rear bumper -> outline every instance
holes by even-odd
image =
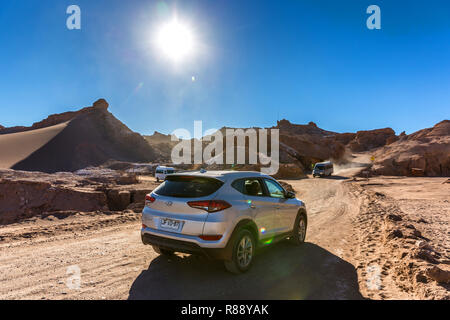
[[[208,213],[192,215],[192,214],[169,213],[155,210],[145,206],[142,213],[142,224],[147,227],[141,229],[142,234],[146,233],[152,235],[170,239],[193,243],[202,248],[209,248],[213,249],[226,247],[233,229],[233,224],[229,221],[224,221],[224,217],[223,212],[218,212],[214,214]],[[169,230],[161,228],[161,218],[167,218],[180,221],[181,225],[178,230]],[[207,241],[198,237],[203,234],[212,235],[222,235],[222,239],[215,241]]]
[[[174,250],[173,251],[191,254],[197,254],[205,256],[212,259],[225,260],[230,260],[232,255],[232,250],[228,245],[224,248],[202,248],[197,244],[193,242],[186,241],[173,239],[155,235],[148,233],[143,232],[141,235],[142,242],[146,245],[154,245],[164,249]]]

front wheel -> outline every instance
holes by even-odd
[[[307,223],[305,215],[303,213],[299,213],[296,219],[292,237],[291,238],[292,243],[296,244],[294,245],[299,245],[303,244],[305,240],[307,227]]]
[[[234,241],[233,246],[232,259],[229,261],[224,261],[224,265],[227,270],[232,273],[237,274],[245,272],[249,270],[253,261],[254,256],[256,249],[256,245],[255,240],[251,232],[245,229],[239,231]]]

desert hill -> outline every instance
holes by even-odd
[[[392,129],[388,128],[364,131],[359,131],[355,133],[337,133],[319,128],[314,122],[310,122],[304,125],[300,124],[294,124],[284,118],[283,120],[277,121],[277,125],[268,129],[279,129],[280,141],[279,155],[280,157],[280,169],[276,177],[279,178],[299,178],[304,177],[306,172],[310,170],[314,163],[327,160],[332,160],[337,163],[346,163],[351,152],[360,152],[374,149],[380,147],[397,140],[398,138]],[[261,166],[259,165],[247,165],[233,166],[234,168],[249,170],[254,169],[258,170]],[[231,167],[228,165],[218,165],[214,164],[205,166],[209,169],[218,169]],[[220,129],[224,137],[227,127],[224,127]],[[248,156],[248,147],[245,148],[246,156]],[[251,128],[240,128],[246,130]],[[166,139],[170,139],[167,135]]]
[[[163,134],[155,131],[153,135],[142,136],[132,131],[112,115],[108,110],[108,104],[104,99],[100,99],[91,106],[75,111],[52,115],[28,127],[0,127],[0,168],[10,168],[19,170],[51,172],[64,171],[73,171],[90,166],[99,166],[110,160],[128,162],[159,162],[170,163],[172,149],[179,142],[171,141],[171,134]],[[407,135],[403,132],[398,137],[391,128],[360,131],[353,133],[338,133],[322,129],[312,122],[304,125],[294,124],[284,118],[271,128],[279,129],[280,139],[279,151],[280,169],[276,178],[301,178],[312,168],[313,164],[320,161],[331,160],[339,164],[346,164],[354,151],[376,157],[370,172],[376,175],[407,175],[450,176],[450,129],[449,120],[445,120],[430,128]],[[262,165],[228,165],[205,164],[201,165],[183,165],[182,169],[196,169],[200,166],[209,169],[230,169],[259,170]],[[226,157],[225,150],[226,129],[239,129],[224,127],[220,129],[224,138],[223,144],[224,150],[216,156]],[[244,151],[248,162],[248,145]],[[270,134],[268,140],[268,150],[270,156]],[[210,141],[203,141],[204,148]],[[239,150],[235,149],[235,159]],[[246,130],[250,128],[240,128]]]
[[[280,139],[280,169],[276,178],[297,178],[304,177],[306,172],[310,170],[314,163],[327,160],[331,160],[338,164],[346,164],[350,159],[353,152],[366,154],[368,158],[374,155],[375,159],[371,170],[373,174],[410,176],[414,175],[435,176],[450,176],[450,121],[445,120],[437,124],[432,128],[424,129],[409,135],[404,132],[397,136],[392,128],[356,131],[356,133],[338,133],[322,129],[312,122],[304,125],[291,123],[284,118],[271,128],[279,129]],[[154,139],[160,142],[165,141],[169,153],[165,155],[170,158],[170,150],[169,146],[170,136],[154,134]],[[259,170],[261,165],[237,165],[232,167],[236,169],[253,170]],[[231,165],[222,165],[212,164],[202,166],[211,169],[231,168]],[[225,139],[226,127],[220,129]],[[245,151],[248,160],[248,146]],[[246,130],[251,128],[240,128]]]
[[[277,122],[277,126],[280,130],[280,155],[287,152],[288,158],[280,158],[280,162],[289,162],[295,157],[306,169],[314,162],[330,159],[338,163],[345,163],[349,154],[353,152],[362,152],[375,158],[371,171],[373,175],[417,176],[450,176],[450,120],[445,120],[430,128],[424,129],[408,135],[403,132],[397,136],[391,128],[387,128],[363,131],[359,131],[355,133],[335,133],[318,128],[314,123],[303,125],[292,124],[285,120]]]
[[[172,148],[179,142],[175,141],[171,141],[171,135],[169,134],[166,135],[155,131],[153,135],[145,135],[143,136],[147,142],[154,149],[161,155],[161,159],[166,161],[170,161]]]
[[[90,166],[97,166],[111,159],[123,161],[138,162],[148,162],[159,158],[159,153],[150,146],[141,135],[132,131],[117,119],[107,110],[108,104],[103,98],[95,102],[93,106],[84,108],[78,111],[53,115],[42,121],[34,124],[30,127],[21,127],[5,128],[0,130],[0,167],[29,171],[39,171],[51,173],[61,171],[73,171]]]
[[[449,121],[445,120],[433,127],[408,135],[403,132],[397,136],[392,128],[387,128],[357,131],[356,133],[338,133],[322,129],[312,122],[304,125],[300,124],[294,124],[284,118],[283,120],[277,121],[277,125],[271,128],[279,129],[280,139],[280,168],[277,178],[299,178],[304,177],[306,172],[310,170],[314,163],[327,160],[331,160],[339,164],[345,164],[354,152],[367,154],[367,156],[374,156],[375,160],[372,170],[372,174],[399,175],[404,175],[408,176],[416,174],[430,176],[449,176],[450,146]],[[156,132],[151,136],[145,136],[146,140],[161,153],[163,159],[170,160],[170,154],[173,147],[177,142],[172,142],[170,136]],[[201,166],[210,169],[230,169],[259,170],[261,165],[228,165],[206,164]],[[223,144],[225,148],[226,129],[239,129],[235,128],[224,127],[220,129],[224,138]],[[248,160],[248,146],[244,151]],[[219,156],[223,157],[227,155],[225,150]],[[204,146],[209,143],[204,141]],[[251,128],[240,128],[246,130]]]
[[[374,153],[375,161],[372,170],[374,174],[385,175],[403,175],[408,176],[413,175],[436,176],[450,176],[450,120],[444,120],[431,128],[423,129],[409,135],[401,134],[397,141],[378,149]]]

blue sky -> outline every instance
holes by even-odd
[[[227,0],[140,1],[102,0],[3,0],[0,9],[0,124],[4,126],[30,125],[50,114],[79,109],[102,97],[109,101],[111,112],[132,129],[147,135],[156,130],[167,133],[181,127],[193,130],[193,120],[203,120],[204,128],[262,126],[275,126],[277,118],[285,118],[295,123],[315,122],[324,129],[342,132],[388,127],[409,133],[450,118],[450,3],[446,1],[381,1],[317,1],[285,0],[281,1]],[[179,17],[191,25],[200,48],[195,54],[175,68],[152,44],[155,29],[176,11]],[[75,3],[81,7],[81,30],[67,30],[66,25],[66,7]],[[366,26],[366,7],[376,3],[381,9],[381,30],[368,30]]]

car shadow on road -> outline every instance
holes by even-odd
[[[294,246],[286,241],[262,249],[256,257],[251,270],[244,274],[234,275],[226,272],[221,262],[190,255],[175,255],[171,257],[159,256],[152,260],[147,270],[142,271],[131,286],[128,299],[363,299],[359,291],[356,271],[353,265],[317,245],[310,243],[306,243],[299,247]]]
[[[337,180],[346,180],[350,179],[349,177],[337,175],[330,175],[332,176],[328,176],[320,177],[320,179],[324,179]]]

